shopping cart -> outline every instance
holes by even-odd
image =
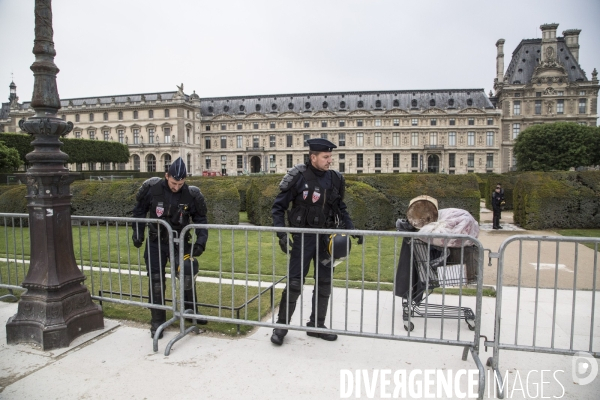
[[[462,287],[477,280],[477,266],[476,257],[477,247],[469,246],[462,248],[439,247],[418,239],[403,238],[402,251],[408,251],[412,260],[412,274],[417,274],[413,279],[412,289],[402,294],[402,301],[404,328],[408,331],[414,330],[414,324],[409,319],[417,317],[427,318],[464,319],[470,330],[475,330],[475,314],[471,308],[464,307],[434,304],[428,302],[427,298],[435,288],[444,287]],[[406,254],[403,261],[407,260]],[[402,257],[399,261],[399,267]]]

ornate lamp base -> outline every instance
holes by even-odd
[[[69,346],[72,340],[85,333],[104,328],[103,314],[100,306],[93,303],[86,287],[77,282],[53,291],[45,289],[29,289],[21,296],[17,314],[11,317],[6,324],[7,344],[31,343],[40,345],[43,350],[50,350]]]

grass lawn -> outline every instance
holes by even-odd
[[[112,273],[83,270],[86,277],[84,283],[92,295],[99,295],[101,291],[104,297],[147,303],[148,289],[148,279],[145,272],[140,275],[135,269],[128,273]],[[238,308],[259,293],[258,287],[237,285],[197,282],[196,287],[198,303],[213,305],[217,307],[199,306],[199,311],[205,315],[237,318],[237,312],[231,308]],[[150,324],[150,310],[136,306],[116,303],[105,301],[102,305],[105,318],[121,319]],[[270,292],[266,291],[248,305],[240,309],[239,319],[248,320],[258,320],[264,318],[271,310],[271,301]],[[237,325],[211,322],[201,329],[232,335],[237,335]],[[7,276],[9,269],[6,262],[0,262],[0,276]],[[172,300],[171,280],[167,279],[167,287],[165,299]],[[245,325],[240,325],[240,333],[244,334],[251,330],[253,326]],[[276,288],[274,303],[278,305],[282,290]],[[5,289],[0,289],[0,296],[10,293]],[[22,291],[14,291],[15,296],[19,297]],[[167,319],[171,318],[172,313],[167,311]],[[267,286],[262,286],[261,291],[265,290]],[[173,304],[168,300],[167,305]],[[15,269],[13,264],[10,269]]]
[[[258,287],[226,284],[227,280],[232,278],[252,281],[273,282],[284,276],[287,268],[287,255],[280,250],[277,237],[271,233],[227,229],[223,230],[210,230],[207,249],[199,259],[201,276],[224,279],[223,285],[208,282],[197,283],[198,303],[221,304],[221,308],[201,307],[200,313],[228,317],[237,317],[229,308],[239,306],[258,293]],[[102,272],[85,269],[86,284],[92,294],[97,296],[99,291],[119,293],[115,297],[130,300],[147,302],[139,296],[147,296],[148,286],[142,249],[136,249],[131,242],[131,226],[117,226],[91,222],[85,225],[73,227],[73,247],[76,264],[95,268],[102,267]],[[340,260],[334,272],[334,286],[358,289],[392,291],[394,278],[402,241],[401,237],[373,237],[365,237],[365,243],[360,247],[353,239],[350,261]],[[8,257],[10,262],[0,261],[0,283],[19,285],[26,275],[28,263],[22,263],[30,256],[29,228],[0,227],[0,258]],[[148,309],[133,306],[104,302],[104,313],[107,318],[125,319],[145,323],[149,323],[150,313]],[[265,317],[270,311],[270,294],[266,292],[246,309],[241,311],[240,318],[255,320]],[[238,328],[233,324],[209,323],[205,329],[226,334],[236,334]],[[463,287],[462,295],[475,295],[477,290]],[[171,282],[167,281],[167,298],[171,298]],[[243,333],[250,331],[250,326],[241,325],[239,330]],[[281,291],[276,289],[275,304],[278,305]],[[458,289],[446,289],[446,294],[458,294]],[[306,284],[314,284],[311,270]],[[483,293],[487,296],[495,296],[494,290]],[[7,294],[6,290],[0,289],[0,295]],[[167,273],[172,272],[167,265]]]
[[[596,238],[600,238],[600,229],[560,229],[555,231],[562,236],[587,237]],[[594,244],[588,243],[584,245],[594,250]],[[600,251],[600,244],[598,247],[598,251]]]

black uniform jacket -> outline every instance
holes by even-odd
[[[173,193],[169,187],[166,179],[155,178],[151,178],[144,182],[137,195],[137,203],[133,210],[133,217],[138,218],[144,218],[148,216],[151,218],[158,218],[167,221],[173,229],[179,232],[186,226],[191,223],[200,224],[208,224],[206,203],[203,195],[197,187],[184,184],[180,191]],[[205,249],[208,236],[208,230],[203,228],[201,229],[196,229],[196,244]],[[143,227],[140,223],[137,231],[141,233],[138,237],[143,238]],[[161,193],[162,198],[158,199],[156,195],[157,192]],[[160,185],[162,192],[154,185]]]

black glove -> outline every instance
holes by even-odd
[[[201,245],[197,243],[195,245],[194,243],[192,254],[193,257],[199,257],[204,251],[204,247]]]
[[[134,231],[133,237],[132,235],[132,240],[135,247],[138,248],[142,247],[144,240],[143,236],[142,238],[139,238]]]
[[[283,235],[279,236],[279,245],[282,251],[287,254],[288,252],[288,246],[291,248],[293,244],[292,240],[288,238],[287,234],[281,234]]]
[[[352,235],[352,238],[357,239],[357,243],[358,245],[362,245],[364,239],[362,235]]]

